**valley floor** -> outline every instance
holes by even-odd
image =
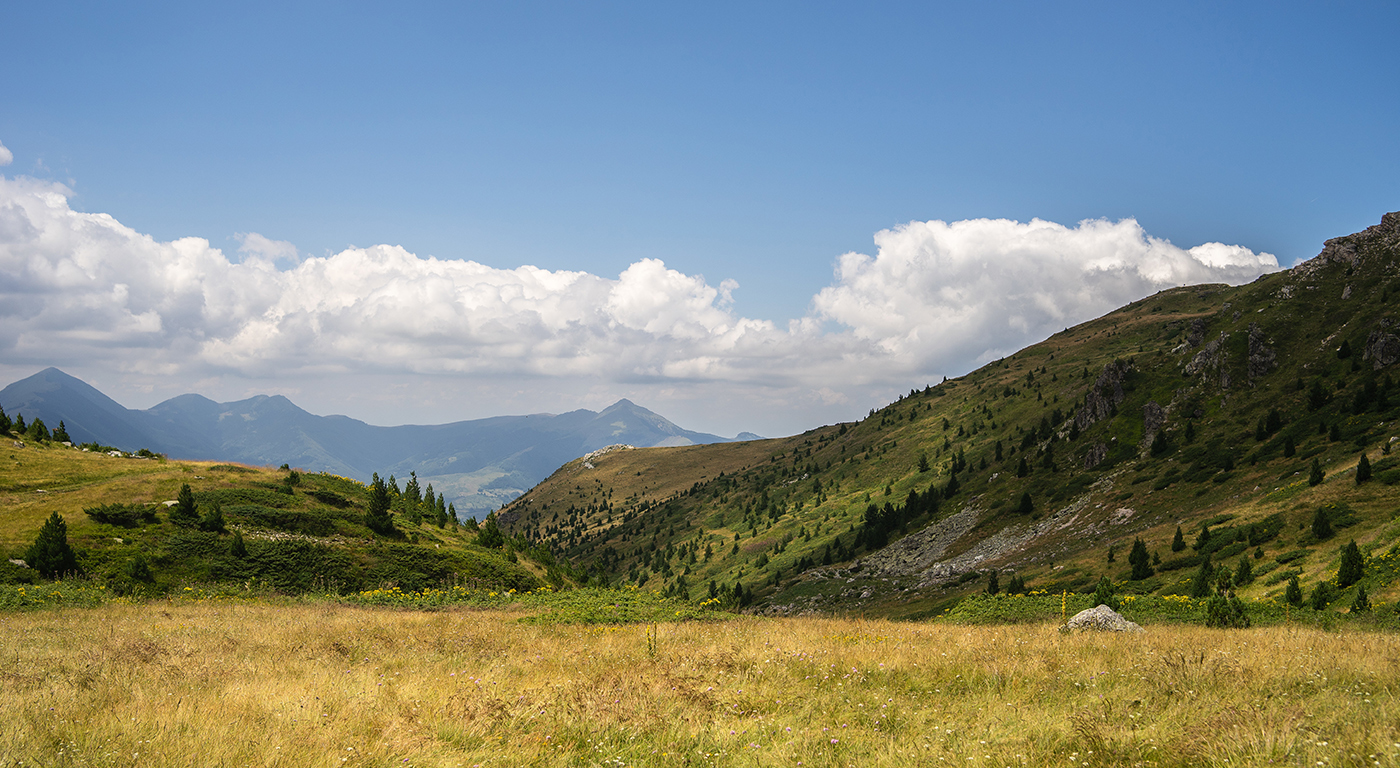
[[[1400,758],[1400,636],[1284,627],[1229,631],[1161,625],[1138,635],[1062,635],[1051,625],[996,627],[835,619],[732,619],[652,625],[590,626],[526,623],[520,610],[422,612],[337,605],[156,601],[7,613],[0,639],[0,765],[87,766],[597,766],[1212,765],[1394,765]]]

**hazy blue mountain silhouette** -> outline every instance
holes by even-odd
[[[0,404],[10,416],[40,417],[52,429],[62,420],[75,442],[96,442],[130,451],[145,448],[177,458],[227,461],[263,465],[289,464],[310,471],[327,471],[367,481],[373,472],[406,478],[411,470],[457,505],[459,513],[480,515],[519,495],[568,461],[595,449],[618,443],[645,446],[728,442],[727,438],[683,429],[657,414],[624,399],[599,412],[580,410],[565,413],[496,417],[435,425],[376,426],[344,416],[320,416],[307,412],[283,396],[260,396],[223,404],[193,393],[174,397],[146,410],[128,409],[86,383],[53,367],[0,389]],[[756,438],[745,432],[734,440]]]

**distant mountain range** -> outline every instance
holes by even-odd
[[[283,396],[261,396],[222,404],[196,394],[179,395],[144,411],[126,408],[85,382],[52,367],[0,389],[0,405],[10,416],[39,417],[52,429],[62,421],[74,442],[95,442],[132,451],[143,447],[176,458],[290,466],[368,480],[374,472],[406,479],[411,470],[454,503],[462,516],[480,516],[521,495],[563,464],[593,450],[620,443],[638,446],[678,446],[754,439],[758,436],[745,432],[733,439],[683,429],[665,418],[624,399],[599,412],[581,409],[565,413],[505,416],[435,425],[374,426],[345,416],[317,416],[302,409]]]

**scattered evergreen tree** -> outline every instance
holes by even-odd
[[[995,595],[999,593],[1000,589],[998,573],[996,569],[991,569],[989,572],[987,588],[986,589],[988,595]]]
[[[1034,504],[1032,498],[1028,492],[1021,495],[1018,507],[1018,514],[1025,515],[1033,514],[1034,509]]]
[[[198,526],[201,530],[218,533],[225,533],[227,530],[225,520],[221,509],[221,505],[217,502],[211,502],[208,509],[199,521]]]
[[[491,512],[480,526],[477,542],[479,546],[494,549],[499,548],[506,543],[504,533],[499,529],[495,512]]]
[[[1207,627],[1226,628],[1246,628],[1250,626],[1250,621],[1244,606],[1231,587],[1231,577],[1223,568],[1217,581],[1215,594],[1211,596],[1206,606],[1206,623]]]
[[[63,420],[60,421],[58,428],[53,431],[52,438],[55,442],[72,442],[70,437],[66,431],[66,426]]]
[[[1116,591],[1107,576],[1102,576],[1098,582],[1095,591],[1092,602],[1095,606],[1104,605],[1115,611],[1119,610],[1121,604],[1116,595]]]
[[[1024,478],[1030,474],[1030,470],[1029,465],[1024,456],[1022,456],[1019,461],[1017,469],[1017,478]]]
[[[193,528],[199,525],[200,519],[192,491],[189,485],[186,483],[181,486],[177,499],[176,505],[172,507],[169,513],[169,520],[174,524],[181,527]]]
[[[924,473],[929,471],[930,467],[926,453],[921,452],[918,460],[917,471],[920,473]]]
[[[1115,548],[1112,544],[1108,548],[1106,558],[1107,562],[1111,563],[1115,561]]]
[[[1316,611],[1320,611],[1326,609],[1333,599],[1332,589],[1330,583],[1325,580],[1321,580],[1315,587],[1309,599],[1309,603],[1311,608]]]
[[[1009,581],[1006,592],[1011,595],[1024,595],[1028,591],[1023,577],[1018,574],[1014,574]]]
[[[1319,507],[1316,511],[1313,518],[1311,526],[1311,530],[1314,537],[1319,540],[1325,540],[1331,537],[1334,533],[1329,516],[1325,508]]]
[[[1284,439],[1283,450],[1283,456],[1286,458],[1290,458],[1296,455],[1296,447],[1292,435],[1286,435]]]
[[[1248,555],[1240,558],[1240,561],[1234,576],[1234,585],[1238,587],[1245,586],[1253,582],[1254,578],[1251,561]]]
[[[1342,550],[1337,578],[1337,587],[1345,588],[1360,581],[1364,574],[1364,558],[1353,538]]]
[[[1193,545],[1193,549],[1199,551],[1209,543],[1212,534],[1207,524],[1203,523],[1197,538]]]
[[[51,439],[50,433],[42,419],[36,417],[30,424],[25,432],[26,436],[32,441],[36,442],[43,441],[47,441]]]
[[[365,517],[365,524],[372,532],[385,536],[395,536],[398,532],[390,515],[391,500],[387,484],[374,472],[369,490],[369,495]]]
[[[22,414],[17,412],[12,427],[13,432],[18,435],[23,436],[27,430],[27,425]]]
[[[448,515],[450,522],[454,528],[459,526],[460,522],[458,514],[455,508],[455,503],[448,503]]]
[[[1335,423],[1330,426],[1328,434],[1328,438],[1330,442],[1336,442],[1341,440],[1341,432],[1338,424]]]
[[[1206,554],[1202,558],[1201,562],[1191,584],[1190,597],[1197,599],[1210,597],[1213,572],[1210,555]]]
[[[1135,538],[1128,560],[1132,568],[1131,579],[1137,581],[1151,577],[1154,573],[1150,563],[1150,556],[1144,542],[1139,538]]]
[[[126,569],[126,574],[134,581],[146,583],[154,583],[154,576],[144,555],[138,552],[128,563]]]
[[[1314,487],[1322,483],[1325,477],[1324,473],[1320,466],[1318,459],[1314,457],[1311,463],[1308,482],[1310,486]]]
[[[28,566],[36,570],[45,578],[55,578],[79,573],[76,554],[68,542],[66,532],[66,520],[54,511],[41,529],[35,541],[25,552],[24,559]]]
[[[1351,349],[1348,340],[1343,340],[1343,341],[1338,349],[1336,354],[1338,359],[1347,359],[1351,357]]]
[[[235,558],[240,560],[246,558],[247,554],[246,546],[241,531],[235,531],[234,537],[230,546],[230,555]]]
[[[955,496],[959,489],[959,485],[957,473],[951,474],[948,482],[945,488],[944,494],[945,498],[951,499]]]
[[[1168,452],[1170,446],[1166,437],[1165,429],[1159,429],[1154,436],[1150,446],[1150,454],[1153,456],[1160,456]]]
[[[0,435],[9,433],[12,425],[12,422],[9,416],[5,414],[3,407],[0,407]]]
[[[1183,533],[1181,528],[1178,524],[1171,545],[1171,550],[1174,552],[1179,552],[1185,549],[1186,545],[1184,541]]]
[[[1194,441],[1196,434],[1194,422],[1188,421],[1184,431],[1184,442],[1190,444]]]
[[[1357,464],[1355,476],[1355,483],[1359,485],[1371,479],[1372,473],[1371,466],[1368,458],[1364,452],[1363,452]]]
[[[1290,605],[1294,607],[1301,607],[1303,602],[1303,595],[1300,584],[1296,575],[1293,575],[1290,579],[1285,591],[1285,601]]]
[[[1371,605],[1366,591],[1364,586],[1359,586],[1357,593],[1350,608],[1350,613],[1367,613],[1371,611]]]

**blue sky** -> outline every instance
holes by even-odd
[[[277,389],[316,412],[343,412],[380,423],[601,406],[626,395],[696,429],[782,433],[861,414],[908,387],[954,374],[1137,297],[1109,290],[1015,324],[968,324],[986,343],[950,350],[909,343],[912,325],[877,332],[862,320],[882,310],[851,298],[863,267],[834,273],[845,253],[887,257],[873,238],[918,222],[1045,219],[1084,239],[1081,220],[1134,221],[1133,242],[1167,241],[1183,250],[1220,242],[1290,264],[1316,254],[1324,239],[1362,229],[1400,205],[1398,5],[1383,3],[1112,4],[1108,3],[861,4],[240,4],[236,6],[77,4],[7,8],[0,65],[0,141],[14,159],[2,172],[13,195],[39,195],[37,183],[63,184],[70,212],[106,215],[156,244],[201,237],[233,264],[261,255],[280,270],[383,243],[413,256],[399,279],[412,283],[420,261],[469,261],[511,274],[523,266],[599,276],[603,293],[634,265],[664,262],[711,335],[766,321],[734,364],[710,346],[679,354],[667,341],[695,335],[638,319],[650,351],[623,374],[580,363],[451,366],[341,358],[298,369],[260,356],[207,326],[180,338],[174,309],[127,307],[149,335],[118,342],[135,351],[109,361],[54,341],[84,336],[80,322],[55,309],[35,323],[32,296],[0,295],[0,372],[16,379],[49,361],[140,407],[193,388],[221,399]],[[969,264],[1030,257],[988,233],[884,248],[927,271],[930,302],[959,270],[919,261],[935,241]],[[405,331],[405,355],[491,359],[496,343],[454,349],[435,342],[450,326]],[[845,376],[779,376],[791,359],[849,360],[863,346],[887,356]],[[288,317],[272,298],[239,307],[251,315]],[[406,393],[364,398],[345,377]],[[965,289],[996,289],[985,271]],[[1147,292],[1164,286],[1162,275],[1133,284]],[[960,328],[967,316],[953,310],[941,320]],[[1024,230],[991,227],[1014,241]],[[779,349],[765,367],[761,349]]]

